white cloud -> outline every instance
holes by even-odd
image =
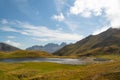
[[[7,38],[12,39],[17,38],[14,36],[7,36]]]
[[[24,31],[16,29],[10,26],[2,26],[0,29],[0,30],[8,32],[15,32],[26,35],[29,34],[23,30]],[[17,27],[19,25],[18,23]],[[14,24],[16,25],[15,22]]]
[[[6,43],[16,47],[20,47],[22,45],[20,43],[9,40],[5,41],[5,43]]]
[[[70,13],[76,15],[80,15],[84,17],[89,17],[93,15],[96,16],[100,16],[105,15],[106,18],[109,22],[110,20],[110,26],[114,27],[112,28],[116,28],[120,27],[120,0],[108,0],[110,1],[106,0],[76,0],[74,3],[74,7],[73,5],[70,9]],[[102,13],[104,12],[105,14]]]
[[[94,31],[93,34],[94,35],[100,34],[101,33],[105,31],[110,28],[110,26],[107,26],[103,27]]]
[[[84,14],[81,15],[87,18],[91,17],[91,12],[87,11],[85,13],[84,11]]]
[[[54,0],[56,7],[57,13],[59,13],[61,14],[53,15],[52,18],[54,20],[61,21],[62,23],[66,25],[66,27],[67,27],[72,31],[74,31],[80,26],[76,24],[77,22],[80,23],[78,21],[74,21],[76,20],[72,18],[72,20],[69,12],[69,9],[71,5],[70,6],[71,2],[70,0]],[[86,13],[86,14],[83,15],[88,16],[90,15]],[[61,13],[62,11],[64,13]],[[64,15],[63,16],[63,14],[64,14]]]
[[[54,30],[46,28],[48,27],[42,26],[36,26],[28,24],[26,24],[22,26],[25,26],[23,27],[27,29],[23,30],[28,33],[29,36],[33,36],[38,37],[41,42],[41,40],[46,41],[47,40],[48,41],[52,41],[57,40],[61,41],[68,40],[74,40],[72,41],[77,40],[79,40],[83,38],[84,37],[76,34],[62,32],[62,31],[58,29],[59,30]]]
[[[63,13],[58,14],[60,15],[54,15],[53,14],[52,19],[59,21],[64,21],[65,19],[64,15],[63,14]]]
[[[63,13],[58,14],[60,15],[53,15],[52,18],[54,20],[62,22],[64,24],[72,31],[76,30],[78,26],[75,21],[71,20],[72,19],[66,18],[64,17]],[[86,14],[86,16],[87,16],[87,15]]]
[[[29,36],[37,40],[44,41],[42,42],[47,41],[76,41],[82,39],[83,37],[84,36],[73,33],[68,33],[61,30],[59,28],[55,30],[51,29],[47,28],[49,27],[43,26],[36,26],[25,22],[15,21],[14,24],[10,25],[12,26],[3,27],[5,26],[1,27],[0,31],[1,30],[9,32],[12,32],[19,33],[23,35]],[[17,28],[13,27],[10,27],[13,26],[17,26]]]
[[[17,30],[9,26],[2,26],[0,29],[0,30],[13,32],[17,32]]]

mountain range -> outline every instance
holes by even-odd
[[[59,45],[54,43],[49,43],[44,46],[36,45],[28,48],[25,50],[38,50],[45,51],[49,53],[52,53],[62,48],[66,45],[68,45],[64,42]]]
[[[77,55],[75,54],[80,55],[91,55],[106,54],[110,54],[114,53],[115,54],[120,53],[120,29],[113,28],[109,28],[108,30],[97,35],[91,35],[79,41],[74,44],[67,45],[63,47],[63,48],[59,50],[52,54],[63,56],[64,55]]]
[[[0,43],[0,51],[10,51],[21,50],[18,48],[5,43]]]
[[[79,56],[85,55],[89,56],[90,55],[109,54],[120,54],[120,29],[113,28],[109,28],[109,29],[97,35],[90,35],[87,37],[73,44],[70,44],[68,45],[65,43],[64,42],[59,45],[58,44],[50,43],[49,43],[44,46],[40,46],[38,45],[27,48],[26,50],[38,50],[45,51],[50,53],[54,53],[52,54],[61,56],[74,55],[81,55]],[[0,51],[9,51],[22,50],[20,49],[5,43],[0,43]]]

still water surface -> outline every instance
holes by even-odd
[[[78,59],[64,58],[12,58],[10,59],[0,59],[0,62],[51,62],[65,64],[84,64],[85,62]]]

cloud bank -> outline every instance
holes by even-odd
[[[59,29],[53,29],[55,30],[51,29],[47,28],[49,27],[43,26],[38,26],[30,24],[30,23],[18,21],[12,21],[12,25],[10,21],[9,20],[5,27],[4,25],[0,26],[0,30],[8,32],[13,32],[18,33],[22,35],[28,36],[35,40],[42,41],[42,42],[49,41],[47,42],[52,41],[61,41],[59,42],[64,41],[76,41],[82,39],[83,37],[84,36],[73,33],[68,33],[63,31]],[[8,42],[10,42],[9,40]]]
[[[89,18],[87,17],[98,16],[102,16],[106,17],[106,21],[107,20],[111,23],[108,25],[114,28],[120,28],[120,0],[77,0],[73,3],[75,4],[70,8],[70,13],[76,15],[80,15],[84,17],[85,17]]]

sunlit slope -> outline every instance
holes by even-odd
[[[17,50],[19,51],[6,52],[0,52],[0,58],[25,58],[30,57],[28,58],[37,57],[51,57],[53,55],[43,51],[36,51],[28,50],[30,51],[24,50]]]
[[[97,35],[91,35],[79,41],[74,44],[68,45],[64,47],[60,50],[54,53],[56,55],[62,55],[60,56],[65,55],[75,55],[77,54],[82,55],[84,54],[89,55],[93,54],[91,55],[95,54],[94,55],[98,54],[107,53],[115,53],[119,54],[120,52],[120,29],[115,29],[111,28],[106,31]]]

